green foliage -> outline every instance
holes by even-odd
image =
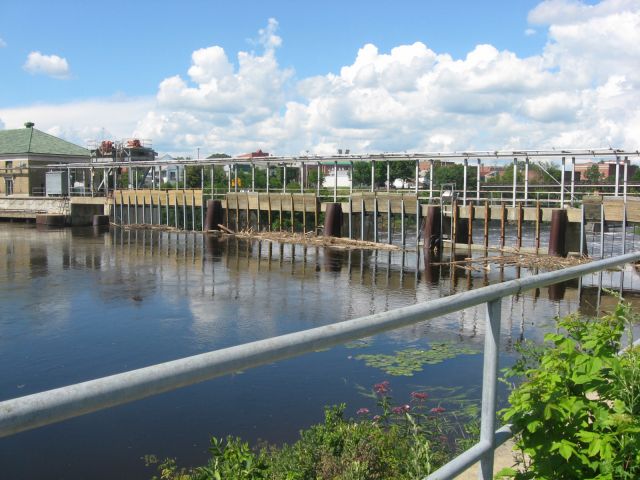
[[[507,164],[500,174],[488,180],[487,183],[502,184],[506,184],[510,185],[513,183],[514,173],[513,164]],[[521,184],[524,180],[524,167],[518,163],[517,175],[516,182]]]
[[[464,166],[461,164],[450,164],[438,164],[434,165],[433,180],[434,178],[434,187],[439,187],[445,184],[454,183],[456,189],[462,189],[464,184]],[[469,189],[474,184],[477,173],[476,174],[477,167],[467,167],[467,183]]]
[[[210,449],[211,457],[205,466],[187,469],[178,466],[174,458],[166,460],[158,466],[161,480],[214,480],[229,479],[312,480],[383,480],[387,479],[404,480],[423,478],[445,463],[452,456],[454,447],[459,449],[475,444],[478,434],[478,422],[472,419],[462,433],[465,438],[456,447],[449,441],[454,428],[459,429],[459,421],[453,412],[449,413],[438,404],[433,409],[428,393],[414,390],[406,404],[396,404],[391,396],[391,386],[386,380],[375,385],[366,396],[376,402],[376,412],[370,412],[367,407],[357,410],[358,419],[346,419],[344,404],[326,408],[324,421],[301,432],[299,440],[292,444],[279,447],[265,445],[252,449],[240,439],[229,437],[225,440],[212,439]],[[150,454],[144,457],[146,465],[156,463],[157,459]]]
[[[186,188],[201,188],[202,175],[203,171],[203,167],[197,166],[186,166]]]
[[[588,182],[592,184],[598,184],[602,180],[602,176],[601,175],[597,164],[594,164],[589,167],[585,173],[585,177]],[[631,180],[634,180],[633,176]]]
[[[319,173],[317,169],[311,169],[308,171],[307,182],[309,188],[314,188],[317,186],[318,182],[318,176],[319,178],[319,182],[321,186],[322,186],[325,176],[322,170],[321,169]]]
[[[378,368],[390,375],[397,376],[411,376],[417,372],[422,371],[424,365],[434,365],[463,354],[476,354],[480,352],[459,344],[447,343],[433,343],[428,350],[419,348],[410,348],[395,352],[393,355],[383,354],[363,354],[355,356],[356,360],[364,360],[367,366]]]
[[[393,161],[389,163],[389,175],[391,183],[396,179],[411,180],[415,181],[415,163],[407,161]],[[371,162],[354,162],[353,175],[353,185],[362,187],[371,185]],[[387,161],[376,161],[374,165],[374,180],[375,186],[385,186],[387,178]]]
[[[512,392],[509,399],[511,406],[502,412],[503,419],[512,423],[522,431],[516,445],[526,457],[519,471],[507,469],[501,474],[518,479],[631,479],[640,477],[640,349],[636,348],[617,356],[622,346],[622,337],[632,317],[629,305],[620,302],[612,313],[601,319],[586,320],[573,315],[558,321],[559,333],[546,334],[545,339],[551,345],[543,351],[530,349],[507,374],[524,378],[524,382]]]

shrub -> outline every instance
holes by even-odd
[[[375,385],[371,396],[376,399],[379,411],[375,416],[366,407],[357,411],[359,419],[345,419],[345,404],[325,408],[325,421],[302,431],[298,442],[280,447],[266,446],[253,450],[238,438],[228,437],[225,441],[212,438],[210,450],[211,457],[206,465],[192,469],[179,468],[173,459],[167,460],[159,466],[160,478],[164,480],[254,479],[291,480],[315,480],[324,479],[347,480],[382,480],[387,479],[406,480],[424,477],[446,461],[450,453],[448,438],[450,424],[446,418],[445,409],[440,406],[430,408],[425,405],[428,394],[421,392],[412,392],[409,404],[393,406],[388,382],[382,382]]]
[[[618,356],[625,330],[631,323],[631,310],[628,304],[620,302],[612,313],[600,319],[587,319],[571,316],[558,321],[559,333],[546,334],[545,340],[551,344],[545,350],[529,349],[524,351],[522,359],[508,372],[509,376],[523,376],[524,382],[512,391],[509,399],[511,406],[502,412],[504,421],[510,421],[521,431],[515,445],[525,456],[518,469],[506,469],[499,473],[504,476],[519,479],[625,479],[640,478],[640,348],[633,348]]]

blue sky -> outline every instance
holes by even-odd
[[[279,21],[279,33],[285,40],[278,54],[281,65],[293,67],[299,77],[335,72],[353,60],[355,52],[366,43],[373,43],[384,51],[398,45],[421,41],[434,50],[460,58],[480,43],[489,43],[500,49],[509,49],[523,56],[539,51],[545,42],[546,34],[526,36],[527,14],[537,1],[450,1],[349,2],[343,1],[303,2],[297,1],[245,1],[223,2],[201,1],[128,1],[124,2],[30,1],[26,9],[26,3],[8,0],[0,5],[0,36],[7,44],[0,58],[3,73],[0,105],[14,106],[32,102],[63,101],[86,97],[122,94],[131,96],[146,95],[155,90],[160,80],[188,68],[190,51],[215,44],[223,46],[228,53],[257,48],[252,40],[270,17]],[[22,68],[30,51],[55,54],[68,59],[72,77],[66,83],[31,75]]]
[[[424,1],[222,2],[201,1],[23,2],[4,0],[0,6],[0,127],[13,128],[30,119],[39,127],[82,144],[104,132],[115,137],[150,134],[163,150],[182,152],[196,147],[242,151],[256,144],[287,154],[309,149],[323,152],[346,142],[360,150],[431,149],[498,148],[535,141],[536,145],[565,142],[568,147],[594,137],[587,124],[600,122],[608,129],[595,137],[599,144],[612,142],[632,146],[637,116],[625,117],[633,131],[609,125],[616,118],[598,96],[598,88],[626,92],[623,104],[636,96],[638,85],[624,64],[638,62],[637,44],[629,43],[629,53],[609,55],[606,72],[589,70],[607,52],[607,30],[624,18],[632,31],[640,13],[637,0],[610,0],[586,3],[575,0],[459,2]],[[601,22],[604,41],[594,42],[591,32]],[[238,53],[246,51],[251,66],[241,70]],[[411,86],[389,84],[389,77],[411,79]],[[585,115],[586,108],[603,108],[602,116]],[[206,69],[221,58],[227,59],[221,70]],[[265,77],[250,83],[256,68],[264,69]],[[394,47],[414,46],[412,52],[392,52]],[[495,127],[502,121],[513,124],[500,133]],[[472,127],[483,112],[486,126]],[[193,66],[207,71],[193,78]],[[289,122],[305,127],[296,133]],[[566,128],[567,135],[558,137],[558,128]],[[344,67],[361,72],[345,75]],[[420,67],[408,67],[408,62],[422,62]],[[563,105],[562,112],[554,112],[553,105]],[[193,53],[206,48],[197,61]],[[411,107],[421,105],[424,116]],[[473,134],[458,133],[473,127]],[[381,127],[381,114],[389,121]],[[432,121],[442,117],[444,126]],[[244,94],[231,96],[234,89]],[[210,97],[219,93],[220,101]],[[618,43],[611,48],[626,48]]]

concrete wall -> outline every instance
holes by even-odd
[[[68,223],[74,226],[81,226],[92,225],[93,215],[104,215],[106,211],[106,199],[99,197],[73,197],[70,199],[65,198],[29,197],[0,197],[0,218],[4,217],[9,218],[35,218],[36,214],[60,214],[68,216]]]

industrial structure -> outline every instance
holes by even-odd
[[[28,121],[23,129],[0,130],[0,174],[3,178],[0,182],[0,196],[17,196],[21,197],[40,196],[45,195],[47,166],[58,165],[86,164],[90,158],[89,150],[36,129],[34,123]]]

